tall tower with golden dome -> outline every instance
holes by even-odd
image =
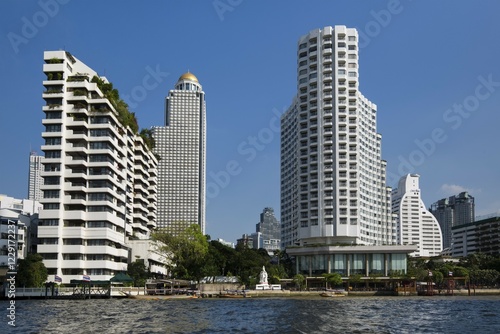
[[[205,95],[197,78],[192,73],[188,72],[180,76],[173,90],[170,90],[168,95],[165,99],[165,118],[163,127],[153,127],[153,134],[155,141],[155,147],[154,152],[160,156],[158,170],[158,204],[157,227],[175,235],[191,224],[198,224],[204,234],[205,232],[206,180],[206,116]]]

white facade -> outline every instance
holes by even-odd
[[[2,208],[0,208],[0,268],[4,268],[9,267],[10,271],[15,271],[15,267],[19,259],[23,259],[27,254],[28,245],[27,244],[27,229],[30,224],[30,217],[13,210]]]
[[[37,155],[33,150],[30,154],[29,163],[29,169],[28,192],[28,199],[31,200],[40,201],[43,194],[41,190],[41,186],[43,182],[43,178],[41,177],[42,167],[42,156]]]
[[[20,214],[30,215],[39,213],[43,206],[37,201],[30,200],[24,199],[17,199],[6,195],[0,194],[0,209],[9,209],[17,212]]]
[[[42,255],[49,272],[49,280],[53,280],[55,275],[61,276],[64,284],[73,279],[81,280],[83,275],[89,275],[92,280],[108,280],[118,272],[126,270],[129,252],[126,242],[129,237],[144,239],[149,237],[149,229],[156,226],[156,174],[157,160],[151,151],[147,148],[143,139],[129,127],[123,125],[123,109],[107,98],[94,79],[102,80],[104,86],[112,94],[112,88],[104,77],[99,78],[96,72],[66,51],[48,51],[43,54],[45,62],[43,70],[47,77],[43,82],[45,90],[43,94],[46,104],[42,109],[45,114],[42,151],[44,152],[42,176],[44,180],[42,187],[43,195],[38,232],[38,253]]]
[[[167,264],[171,263],[159,249],[160,249],[158,242],[151,240],[129,240],[127,244],[131,250],[131,256],[129,262],[133,263],[137,260],[143,260],[145,265],[152,274],[164,276],[168,274]]]
[[[13,260],[17,260],[25,258],[28,253],[36,250],[36,232],[38,221],[38,213],[41,209],[41,204],[37,201],[22,199],[18,199],[0,194],[0,268],[5,267],[11,264]],[[9,247],[16,247],[15,258],[9,258]]]
[[[439,256],[443,248],[442,235],[438,221],[426,208],[421,198],[421,193],[419,187],[419,175],[415,174],[409,174],[399,179],[398,188],[393,190],[392,199],[392,210],[397,215],[398,227],[398,244],[403,245],[418,245],[417,251],[409,255],[419,257]]]
[[[175,86],[166,98],[164,126],[153,128],[155,143],[154,152],[160,156],[158,171],[159,171],[158,204],[158,227],[173,234],[179,233],[191,224],[198,224],[203,234],[205,233],[206,141],[206,118],[205,95],[200,84],[195,76],[188,72],[181,76]]]
[[[471,223],[466,224],[462,224],[452,227],[452,243],[451,252],[453,257],[465,257],[471,254],[478,253],[494,256],[500,256],[500,213],[493,213]]]
[[[233,248],[235,248],[235,243],[233,242],[226,241],[220,238],[218,238],[215,240],[226,246]]]
[[[281,120],[281,243],[283,248],[291,245],[320,242],[375,245],[388,245],[396,243],[395,229],[390,208],[390,188],[386,186],[386,162],[381,159],[381,135],[376,132],[377,107],[360,93],[358,77],[358,34],[356,29],[337,26],[313,30],[299,39],[297,52],[298,62],[297,74],[298,92],[292,104]]]

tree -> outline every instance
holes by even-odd
[[[321,276],[325,277],[325,280],[327,284],[327,287],[330,288],[340,285],[343,283],[341,275],[337,273],[326,273]]]
[[[492,286],[496,284],[497,284],[500,274],[498,271],[490,269],[480,269],[478,270],[471,270],[470,273],[470,279],[471,283],[475,285],[486,286]]]
[[[442,272],[437,270],[433,272],[432,281],[437,284],[436,285],[440,286],[443,282],[444,280],[444,276]]]
[[[174,276],[178,278],[191,279],[198,281],[206,275],[206,268],[207,256],[209,248],[207,239],[202,233],[198,224],[193,224],[177,235],[161,232],[153,233],[152,238],[160,242],[164,245],[159,247],[159,251],[164,253],[166,258],[170,259],[172,264],[170,269]]]
[[[39,254],[28,254],[25,259],[20,259],[19,261],[17,274],[16,278],[16,282],[18,286],[31,287],[42,287],[48,276],[48,271],[43,262],[43,257]]]
[[[301,274],[297,274],[293,277],[293,281],[296,286],[299,290],[302,290],[305,286],[305,277]]]
[[[360,274],[354,274],[350,276],[349,277],[349,283],[353,283],[354,284],[354,288],[357,288],[357,286],[361,281],[362,275]]]
[[[459,266],[455,266],[452,271],[454,277],[469,277],[469,270],[463,267]]]
[[[149,276],[149,273],[147,268],[144,263],[144,261],[140,259],[136,259],[136,261],[129,264],[128,263],[127,270],[127,274],[134,280],[133,283],[134,286],[144,286],[146,281]]]
[[[238,276],[241,283],[247,286],[252,286],[258,283],[258,276],[261,271],[263,266],[269,265],[270,257],[265,250],[258,250],[238,245],[236,248],[236,257],[232,262],[232,266],[231,271]]]

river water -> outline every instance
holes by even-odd
[[[107,333],[310,333],[474,333],[500,333],[500,296],[449,296],[445,297],[398,297],[284,298],[210,299],[164,300],[99,299],[93,300],[18,300],[15,304],[15,327],[8,325],[8,301],[0,301],[2,320],[0,324],[0,333],[84,333],[88,334]]]

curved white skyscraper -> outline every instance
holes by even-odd
[[[159,156],[158,219],[157,217],[158,228],[173,234],[177,234],[190,224],[198,224],[204,234],[205,231],[206,144],[206,119],[205,96],[197,77],[188,72],[179,77],[174,89],[169,91],[165,106],[165,121],[164,126],[153,128],[153,136],[155,140],[155,147],[154,152]]]
[[[377,106],[362,95],[359,89],[358,34],[356,29],[337,26],[313,30],[299,39],[297,53],[297,93],[291,106],[281,119],[281,203],[282,247],[307,243],[390,245],[397,243],[393,224],[390,203],[390,188],[386,186],[386,162],[381,159],[381,136],[376,130]]]
[[[392,203],[393,212],[397,214],[398,228],[398,244],[405,245],[418,245],[417,251],[409,255],[420,257],[427,257],[440,255],[442,248],[442,235],[440,226],[437,220],[426,208],[422,200],[419,185],[419,175],[415,174],[409,174],[399,179],[398,188],[393,190]]]

